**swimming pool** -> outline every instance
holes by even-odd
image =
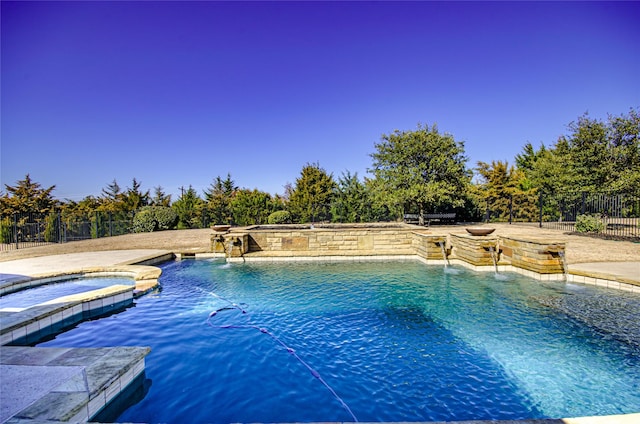
[[[640,347],[620,334],[608,331],[578,316],[569,315],[562,300],[599,297],[623,302],[632,319],[640,310],[640,296],[559,282],[543,283],[510,273],[497,280],[493,274],[430,266],[417,262],[230,264],[219,261],[187,260],[164,264],[160,292],[137,299],[135,307],[103,319],[86,322],[42,345],[84,347],[134,345],[153,347],[145,366],[149,389],[144,399],[121,414],[116,422],[248,422],[353,421],[346,404],[359,421],[435,421],[485,419],[515,419],[615,414],[640,411]]]

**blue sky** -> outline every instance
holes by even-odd
[[[526,142],[549,145],[568,132],[567,125],[586,112],[594,119],[623,114],[640,105],[640,2],[153,2],[1,2],[1,183],[12,185],[27,174],[44,186],[56,185],[55,197],[77,200],[97,194],[114,179],[125,189],[135,176],[145,190],[160,185],[176,199],[180,187],[192,185],[201,194],[217,176],[230,174],[238,186],[282,194],[285,183],[294,183],[305,163],[317,163],[337,178],[346,170],[364,177],[372,162],[370,155],[383,134],[416,128],[418,123],[434,124],[464,143],[470,167],[478,161],[506,160],[512,163]]]

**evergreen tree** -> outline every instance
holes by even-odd
[[[241,226],[265,224],[269,215],[275,210],[271,194],[257,190],[240,189],[236,191],[230,203],[230,208],[234,223]]]
[[[353,175],[347,170],[338,180],[335,191],[334,199],[331,210],[333,222],[363,222],[367,200],[367,193],[364,184],[358,178],[357,173]]]
[[[17,182],[15,186],[5,185],[6,193],[0,197],[0,213],[3,215],[9,215],[15,213],[26,213],[30,212],[41,213],[49,213],[58,203],[52,196],[51,192],[55,189],[55,185],[43,189],[40,184],[31,180],[30,174],[26,174],[25,178]]]
[[[169,207],[171,204],[171,195],[166,194],[161,186],[156,186],[154,189],[154,194],[152,198],[151,196],[150,204],[154,206],[158,206]]]
[[[297,222],[315,222],[329,220],[331,204],[334,193],[335,183],[331,174],[329,174],[317,164],[308,164],[301,170],[301,175],[296,181],[295,187],[290,194],[288,205],[289,211]]]
[[[232,220],[231,203],[234,194],[238,188],[232,179],[230,174],[229,173],[224,181],[219,175],[210,186],[209,189],[204,191],[206,205],[206,209],[209,219],[216,224],[230,224]]]
[[[150,196],[149,191],[143,192],[141,190],[141,183],[136,180],[137,179],[133,177],[132,186],[125,191],[125,192],[121,194],[121,201],[123,205],[124,210],[129,211],[136,211],[142,207],[149,205]]]
[[[172,206],[178,216],[178,223],[177,225],[178,229],[197,228],[201,227],[202,215],[202,211],[204,206],[204,202],[197,194],[196,190],[190,185],[189,187]]]
[[[536,215],[536,201],[535,190],[525,189],[525,184],[526,178],[524,173],[521,169],[509,166],[508,162],[497,161],[493,161],[489,164],[479,161],[477,170],[482,180],[481,184],[477,187],[481,198],[490,211],[492,220],[508,220],[511,210],[510,205],[512,201],[518,205],[514,210],[514,218],[529,221],[535,220]]]

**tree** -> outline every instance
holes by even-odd
[[[493,218],[503,220],[510,217],[511,210],[510,206],[511,202],[515,202],[519,205],[514,211],[516,216],[529,221],[534,219],[536,213],[535,190],[529,189],[525,189],[526,182],[526,178],[524,173],[521,169],[509,166],[508,162],[496,161],[492,161],[491,164],[479,161],[477,170],[482,180],[481,184],[477,187],[481,198],[486,203],[487,207],[491,212]]]
[[[288,207],[289,211],[297,222],[312,222],[330,220],[330,205],[334,194],[335,182],[332,175],[328,173],[317,164],[306,164],[301,171],[301,176],[296,180],[295,187],[289,195]]]
[[[539,151],[533,151],[530,144],[526,145],[523,154],[516,156],[516,162],[519,168],[523,169],[532,187],[540,189],[545,195],[559,193],[571,193],[576,196],[581,192],[627,192],[636,190],[640,183],[640,115],[632,108],[628,115],[609,116],[607,121],[592,119],[586,114],[569,124],[570,133],[559,137],[553,147],[546,149],[543,145]]]
[[[366,202],[367,194],[366,189],[363,183],[359,181],[357,173],[352,175],[347,171],[340,177],[336,186],[334,198],[331,210],[332,218],[332,222],[362,222],[365,215]]]
[[[149,203],[153,206],[158,206],[169,207],[171,204],[171,195],[166,194],[161,186],[156,186],[154,189],[154,194]]]
[[[623,192],[628,192],[637,191],[640,186],[640,115],[636,110],[631,109],[628,115],[614,116],[609,116],[609,135],[613,151],[613,160],[615,164],[615,173],[611,185],[612,191]]]
[[[54,185],[47,188],[42,188],[40,184],[31,180],[30,174],[26,174],[25,178],[17,182],[15,186],[5,185],[6,193],[0,199],[0,212],[3,216],[15,213],[26,213],[30,212],[41,213],[48,213],[59,203],[50,195],[56,186]]]
[[[143,192],[141,190],[141,184],[133,177],[132,186],[120,195],[124,210],[129,211],[136,211],[142,207],[149,205],[150,196],[149,191]]]
[[[523,172],[524,176],[522,183],[523,189],[526,190],[533,188],[533,183],[531,177],[532,173],[536,167],[539,159],[546,154],[546,147],[542,143],[538,151],[535,150],[531,143],[527,142],[525,145],[521,154],[516,155],[515,160],[517,169]]]
[[[571,183],[581,191],[596,191],[608,186],[612,179],[615,167],[612,146],[609,139],[607,126],[604,122],[589,118],[586,113],[575,122],[569,123],[570,134],[566,137],[561,137],[568,147],[569,165],[573,170],[574,179]]]
[[[115,178],[107,187],[102,189],[101,193],[102,193],[99,209],[101,211],[114,212],[118,212],[124,210],[124,206],[122,202],[122,192],[120,187]]]
[[[241,226],[261,224],[266,224],[268,217],[274,209],[271,194],[257,190],[240,189],[236,191],[230,202],[230,208],[234,223]]]
[[[196,228],[200,227],[202,215],[202,210],[204,206],[204,202],[197,194],[191,185],[172,206],[178,216],[178,223],[177,225],[178,229],[192,228]]]
[[[436,126],[423,126],[419,124],[416,131],[396,131],[389,135],[383,135],[381,142],[375,144],[377,152],[371,154],[373,161],[373,173],[380,182],[384,192],[390,203],[404,207],[418,207],[420,224],[424,224],[424,211],[435,212],[448,211],[464,204],[465,194],[470,183],[470,175],[465,165],[467,159],[464,153],[464,143],[455,140],[451,134],[440,134]]]
[[[230,224],[232,220],[231,208],[230,205],[233,195],[238,188],[232,179],[230,174],[227,174],[226,180],[222,180],[220,176],[217,176],[213,183],[210,185],[209,189],[204,191],[207,213],[211,222],[218,224]]]

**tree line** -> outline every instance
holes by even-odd
[[[295,183],[286,185],[284,195],[274,195],[258,190],[238,187],[230,175],[215,178],[209,187],[200,194],[189,185],[175,201],[159,187],[145,191],[136,178],[124,190],[115,179],[105,187],[98,196],[88,196],[80,201],[59,201],[52,196],[55,186],[45,188],[27,176],[13,185],[6,185],[0,197],[0,213],[4,219],[16,213],[34,212],[47,215],[55,211],[67,222],[90,219],[98,212],[125,219],[138,219],[137,230],[144,231],[172,228],[197,228],[213,224],[245,225],[275,223],[400,221],[404,213],[417,213],[422,217],[425,213],[455,212],[460,221],[480,221],[486,209],[491,208],[493,219],[502,219],[510,213],[514,197],[518,199],[518,214],[523,221],[535,219],[539,194],[574,193],[599,191],[620,192],[637,192],[640,182],[640,116],[633,107],[629,112],[602,120],[594,119],[585,114],[568,125],[568,133],[559,137],[553,144],[535,146],[527,142],[511,164],[507,161],[478,162],[469,168],[463,142],[448,133],[443,133],[434,125],[418,125],[416,129],[384,134],[374,146],[370,176],[362,178],[347,171],[336,177],[316,163],[306,163]]]

